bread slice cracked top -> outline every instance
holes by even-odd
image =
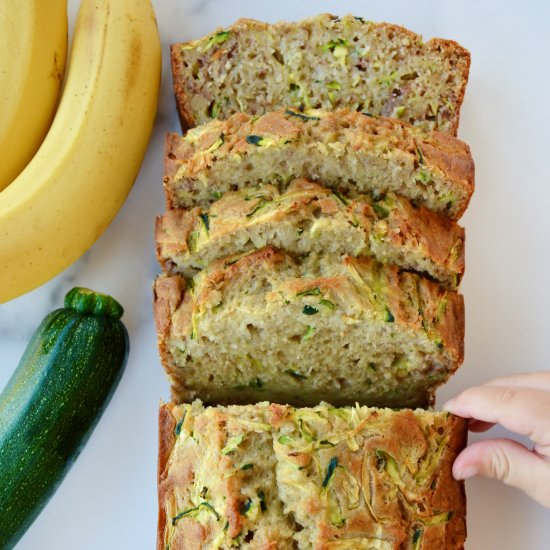
[[[350,15],[339,18],[326,13],[297,23],[282,22],[272,25],[248,19],[241,19],[231,26],[192,42],[174,44],[171,49],[173,78],[178,109],[183,128],[195,126],[216,118],[226,118],[240,110],[254,115],[289,106],[302,110],[312,108],[335,109],[343,107],[372,114],[398,118],[428,130],[436,129],[456,136],[460,111],[468,78],[470,59],[470,52],[451,40],[433,39],[424,43],[421,36],[402,27],[385,23],[378,24]]]
[[[164,184],[169,207],[206,207],[226,192],[269,183],[283,192],[294,178],[303,177],[352,197],[369,193],[375,198],[390,191],[453,219],[459,218],[467,206],[474,189],[474,165],[468,146],[455,138],[436,132],[428,133],[396,120],[368,116],[346,110],[330,111],[313,111],[306,114],[286,109],[256,117],[239,113],[224,121],[216,120],[191,130],[183,137],[173,134],[167,135]]]
[[[336,408],[326,404],[304,409],[266,403],[248,406],[205,408],[197,401],[192,404],[160,406],[158,550],[189,550],[207,548],[349,550],[376,548],[384,550],[462,550],[466,534],[464,484],[452,478],[452,463],[466,442],[467,422],[446,412],[376,409],[366,407]]]
[[[302,405],[327,400],[337,405],[359,403],[381,406],[422,406],[433,402],[433,391],[453,373],[463,360],[464,313],[462,296],[420,276],[379,264],[368,258],[345,257],[337,263],[331,258],[306,258],[299,263],[282,251],[268,247],[243,255],[219,260],[195,277],[190,287],[181,276],[160,276],[155,283],[155,312],[162,362],[171,380],[175,402],[189,401],[198,396],[208,403],[251,403],[267,397],[274,401]]]
[[[334,255],[337,262],[342,255],[361,256],[373,256],[380,262],[394,264],[401,268],[427,274],[447,287],[456,288],[464,271],[464,230],[449,219],[431,212],[424,207],[413,207],[407,200],[390,193],[375,200],[368,196],[359,196],[351,200],[317,184],[303,179],[296,179],[282,195],[275,186],[267,185],[227,193],[207,210],[196,207],[190,210],[172,209],[157,219],[156,230],[157,257],[165,272],[181,273],[189,279],[217,259],[269,245],[299,256],[316,255]]]

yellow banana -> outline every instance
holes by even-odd
[[[39,148],[51,124],[57,105],[65,68],[67,45],[67,0],[1,0],[0,6],[0,190],[4,189],[25,167]]]
[[[156,112],[161,70],[161,49],[154,12],[149,0],[82,0],[76,22],[72,50],[61,100],[52,125],[41,147],[26,168],[0,195],[0,303],[21,295],[53,277],[80,257],[104,231],[119,210],[136,178],[148,144]]]

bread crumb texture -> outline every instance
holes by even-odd
[[[249,19],[241,19],[234,24],[195,41],[171,45],[171,50],[174,85],[179,114],[184,127],[192,127],[216,118],[224,119],[241,110],[254,115],[288,106],[302,110],[319,108],[332,109],[343,107],[370,114],[397,118],[428,130],[438,130],[456,136],[461,108],[469,73],[470,53],[454,41],[433,38],[425,43],[421,36],[399,26],[368,21],[360,17],[323,14],[297,23],[281,22],[272,25]]]
[[[161,405],[160,418],[158,550],[229,549],[311,549],[462,550],[466,536],[464,484],[451,478],[452,461],[465,445],[466,421],[448,413],[417,410],[376,409],[364,407],[335,408],[325,403],[312,408],[301,409],[264,402],[256,405],[204,408],[199,400],[191,404]]]
[[[357,401],[369,405],[398,407],[427,405],[432,402],[434,389],[446,380],[463,361],[464,309],[461,295],[425,278],[367,258],[345,257],[337,261],[331,256],[309,256],[299,261],[280,250],[268,247],[215,261],[188,283],[180,276],[160,276],[155,283],[155,314],[162,362],[172,382],[173,397],[176,402],[190,401],[197,397],[208,403],[250,403],[265,399],[297,405],[313,405],[324,399],[336,405],[349,405]]]
[[[265,114],[259,117],[238,113],[223,121],[216,120],[191,130],[183,137],[169,133],[166,142],[164,185],[169,207],[190,208],[197,206],[206,207],[227,192],[268,183],[283,192],[295,178],[306,178],[352,198],[369,193],[374,199],[390,191],[447,217],[458,220],[466,208],[474,189],[474,163],[468,146],[456,138],[437,132],[428,133],[397,120],[369,116],[348,110],[299,112],[288,109]]]

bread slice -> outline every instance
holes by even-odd
[[[164,184],[169,207],[206,207],[227,192],[261,184],[273,184],[282,192],[294,178],[301,177],[320,182],[325,186],[353,197],[363,194],[380,195],[393,192],[433,211],[454,219],[459,218],[467,206],[474,188],[474,165],[468,146],[461,141],[441,133],[426,133],[397,120],[369,116],[346,110],[328,112],[314,111],[307,114],[287,110],[272,112],[255,118],[239,112],[223,122],[216,120],[191,130],[183,137],[173,134],[167,135]]]
[[[468,78],[470,59],[470,52],[451,40],[433,39],[424,44],[421,36],[401,27],[385,23],[375,23],[349,15],[339,18],[326,13],[297,23],[282,22],[272,25],[248,19],[242,19],[226,29],[220,29],[196,41],[174,44],[171,49],[173,78],[178,110],[184,128],[195,126],[214,118],[226,118],[238,111],[258,114],[288,106],[300,109],[319,108],[328,109],[344,107],[373,114],[399,118],[428,130],[436,129],[456,136],[460,110]]]
[[[371,259],[347,257],[337,263],[331,258],[308,257],[299,264],[282,251],[268,247],[243,255],[219,260],[195,277],[188,288],[181,276],[160,276],[155,283],[155,313],[161,358],[172,384],[173,397],[176,402],[189,401],[197,397],[208,403],[250,403],[265,399],[298,405],[313,405],[324,399],[339,406],[358,402],[368,405],[399,407],[432,404],[434,390],[456,370],[463,358],[464,314],[462,296],[415,274],[399,272],[396,267],[378,264]]]
[[[275,549],[279,550],[308,549],[458,550],[463,548],[466,536],[464,483],[453,479],[451,471],[453,460],[466,444],[467,422],[445,412],[379,409],[365,407],[335,408],[327,404],[301,409],[264,402],[256,405],[206,408],[197,402],[182,405],[164,404],[160,406],[158,479],[159,513],[157,550],[186,550],[208,548]]]
[[[165,272],[182,274],[190,279],[200,270],[222,257],[249,251],[269,245],[299,256],[330,254],[337,256],[374,256],[379,262],[395,264],[401,268],[427,274],[447,287],[456,288],[464,271],[464,229],[447,218],[435,214],[423,207],[415,208],[407,200],[390,193],[375,201],[369,195],[350,200],[306,179],[297,179],[292,182],[284,194],[280,194],[275,186],[268,185],[227,193],[207,210],[197,207],[188,211],[180,209],[170,210],[156,220],[157,257]]]

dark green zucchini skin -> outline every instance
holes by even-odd
[[[14,373],[0,396],[0,549],[8,549],[13,547],[38,515],[56,489],[84,446],[110,399],[122,375],[129,350],[127,330],[119,319],[123,308],[109,296],[78,288],[67,293],[64,308],[56,310],[47,315],[32,337]]]

